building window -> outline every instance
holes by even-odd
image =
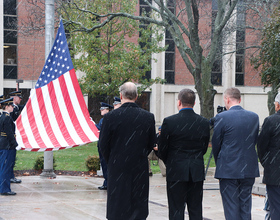
[[[142,0],[140,0],[139,3],[140,10],[140,14],[141,16],[144,12],[148,17],[151,11],[151,8]],[[143,79],[149,79],[147,80],[151,79],[151,71],[146,71],[145,76],[144,75]],[[148,22],[141,22],[140,27],[141,28],[146,29],[149,24]],[[146,45],[144,43],[140,43],[141,48],[142,48]],[[141,32],[140,30],[139,35],[141,38]],[[149,0],[149,3],[152,3],[152,0]],[[151,65],[151,60],[149,60],[149,64]]]
[[[245,61],[244,63],[245,57],[245,53],[244,49],[245,43],[245,30],[246,16],[243,5],[243,1],[240,1],[237,6],[237,22],[236,41],[236,70],[235,84],[236,86],[240,86],[244,85]]]
[[[4,78],[7,79],[17,79],[17,27],[17,21],[16,4],[16,0],[4,0]]]
[[[223,41],[219,40],[219,44],[218,46],[216,55],[215,60],[212,67],[211,78],[211,83],[214,85],[222,85],[222,42]],[[212,31],[211,29],[212,35],[214,30],[214,25],[218,10],[217,0],[213,0],[212,3]]]
[[[165,52],[165,76],[166,84],[175,84],[175,44],[173,39],[169,31],[167,30],[166,29],[165,36],[165,45],[168,45],[168,47],[166,51]],[[175,13],[174,0],[167,0],[167,7],[171,12]]]

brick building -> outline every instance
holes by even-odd
[[[43,32],[35,35],[27,35],[22,32],[18,21],[27,18],[27,12],[24,6],[25,0],[4,0],[2,5],[0,5],[0,29],[3,33],[4,38],[0,39],[0,44],[3,49],[0,53],[0,67],[2,70],[0,73],[0,93],[7,95],[10,91],[15,90],[18,86],[24,93],[24,103],[28,98],[30,89],[34,87],[37,80],[40,74],[45,61],[45,37]],[[164,117],[176,113],[176,100],[178,92],[182,89],[187,87],[194,90],[194,81],[178,51],[170,35],[166,32],[165,39],[161,44],[168,44],[169,46],[166,52],[152,55],[159,61],[157,63],[152,62],[151,78],[159,77],[167,79],[166,85],[152,85],[152,91],[145,94],[139,104],[154,113],[156,117],[156,124],[160,125]],[[242,94],[242,100],[241,105],[246,109],[256,112],[260,117],[260,123],[268,115],[267,104],[267,92],[269,89],[264,90],[260,83],[259,73],[251,66],[249,58],[253,51],[242,51],[224,56],[215,66],[212,71],[212,81],[218,93],[215,97],[215,110],[218,105],[223,105],[222,93],[226,88],[234,86],[238,87]],[[230,50],[234,47],[238,47],[241,45],[249,45],[256,41],[260,36],[254,35],[245,30],[232,33],[227,41],[234,41],[222,50]],[[98,99],[89,99],[89,110],[94,120],[99,121],[99,114],[98,105],[92,105],[93,100],[97,103]],[[204,11],[211,14],[216,11],[214,0],[204,0],[205,4]],[[206,32],[211,33],[211,20],[205,16],[205,19],[201,19],[200,28],[205,30]],[[237,13],[236,22],[248,22],[248,15],[238,15],[238,6]],[[146,7],[144,2],[140,0],[138,7],[140,12],[142,7]],[[195,111],[199,113],[199,101],[197,96]],[[202,45],[206,45],[212,42],[207,38],[202,41]]]

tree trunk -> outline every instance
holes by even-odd
[[[269,115],[271,115],[275,113],[275,109],[274,102],[275,96],[276,96],[278,92],[278,88],[276,84],[275,86],[275,83],[273,83],[271,89],[271,91],[267,92],[268,96],[267,104],[269,112]]]
[[[196,72],[195,75],[195,87],[198,93],[199,98],[200,102],[201,115],[206,118],[209,119],[213,117],[214,115],[214,99],[215,95],[217,92],[216,91],[211,83],[211,66],[207,60],[202,61],[202,69],[200,72]],[[195,70],[198,71],[200,70]]]

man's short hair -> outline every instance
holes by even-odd
[[[280,93],[278,93],[275,98],[275,102],[276,102],[280,103]]]
[[[131,82],[128,82],[124,83],[121,87],[120,85],[119,91],[125,99],[134,100],[137,98],[137,88],[135,84]]]
[[[179,92],[178,96],[178,100],[180,100],[182,104],[182,106],[191,106],[193,107],[195,103],[195,97],[196,99],[195,95],[194,91],[193,91],[190,89],[183,89]]]
[[[240,89],[234,88],[236,87],[232,87],[227,89],[224,91],[224,96],[226,96],[233,99],[240,100],[241,98],[241,94],[239,90]]]

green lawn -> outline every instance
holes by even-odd
[[[86,158],[90,155],[98,155],[97,146],[96,147],[97,142],[85,145],[68,149],[56,151],[53,152],[56,162],[56,170],[80,171],[87,171],[85,164]],[[37,157],[44,155],[44,152],[33,152],[25,151],[19,150],[21,151],[17,151],[17,158],[16,163],[15,170],[28,170],[33,169],[33,167]],[[152,161],[151,168],[154,173],[160,173],[159,167],[156,161]],[[204,154],[205,166],[206,166],[208,162],[211,149],[210,147],[205,155]],[[210,164],[210,167],[216,166],[215,165],[213,157]]]
[[[97,146],[96,147],[97,142],[93,143],[81,146],[57,151],[53,151],[53,154],[55,158],[56,164],[56,170],[80,171],[87,171],[87,169],[85,165],[85,161],[89,155],[98,155]],[[20,150],[21,151],[17,151],[17,158],[16,163],[15,170],[26,170],[33,169],[34,164],[37,157],[44,155],[44,152],[32,152]]]

